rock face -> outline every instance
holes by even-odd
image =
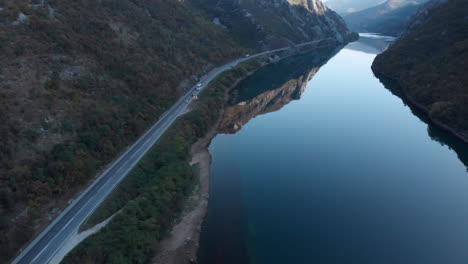
[[[343,15],[349,13],[357,12],[362,10],[376,6],[385,2],[387,0],[328,0],[325,4],[330,8],[338,13]]]
[[[244,125],[257,116],[276,111],[294,100],[298,100],[307,87],[308,83],[324,64],[337,52],[333,47],[304,55],[284,60],[260,70],[255,75],[240,83],[236,89],[232,91],[229,98],[229,102],[225,108],[223,119],[218,128],[219,132],[231,134],[238,132]],[[290,72],[292,68],[296,71],[288,75],[280,74],[284,71]],[[271,76],[273,72],[279,72],[276,76]]]
[[[411,18],[427,0],[389,0],[384,3],[377,6],[360,11],[348,14],[344,14],[343,17],[350,28],[351,29],[358,32],[365,32],[380,33],[385,35],[396,36],[401,31]]]
[[[355,37],[347,28],[342,18],[333,11],[329,9],[319,0],[195,0],[194,4],[204,10],[212,19],[216,18],[233,35],[243,42],[249,43],[251,47],[261,47],[265,49],[285,46],[292,43],[297,43],[326,38],[334,38],[341,42],[351,41]]]
[[[423,10],[417,14],[397,42],[391,46],[383,53],[376,57],[372,67],[377,75],[389,77],[397,81],[405,97],[418,107],[428,113],[430,120],[452,132],[468,143],[468,77],[466,73],[468,58],[468,0],[449,0],[447,1],[433,1]]]

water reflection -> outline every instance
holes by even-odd
[[[229,102],[225,105],[225,113],[218,129],[220,133],[231,134],[238,132],[248,121],[259,115],[276,111],[293,100],[298,100],[301,96],[310,80],[328,60],[336,54],[342,47],[323,48],[307,54],[288,58],[263,68],[237,86],[235,90],[230,93]],[[212,166],[212,171],[219,174],[212,176],[210,182],[210,195],[208,215],[204,223],[199,254],[199,262],[205,264],[235,264],[248,263],[251,256],[246,238],[249,234],[242,194],[242,177],[238,163],[230,151],[220,153],[216,150],[210,149],[215,161]]]
[[[319,49],[305,55],[295,56],[261,69],[254,75],[244,81],[234,90],[230,94],[223,119],[218,129],[220,133],[232,134],[237,132],[250,120],[256,116],[280,110],[284,106],[293,100],[298,100],[306,88],[308,83],[324,64],[339,51],[342,47],[337,48],[325,48]]]
[[[403,95],[400,91],[398,84],[391,80],[382,76],[376,76],[384,86],[387,89],[393,94],[401,99],[404,104],[410,108],[412,113],[422,121],[428,125],[427,131],[432,140],[439,142],[442,146],[447,146],[452,149],[457,153],[458,157],[467,168],[468,171],[468,148],[465,143],[452,135],[448,132],[432,124],[425,113],[412,105]],[[366,33],[361,33],[359,41],[350,44],[345,48],[363,52],[370,54],[378,54],[386,50],[390,44],[394,41],[394,37],[389,37]]]
[[[304,61],[299,57],[291,61],[283,61],[258,72],[232,94],[220,131],[236,135],[217,135],[210,147],[213,158],[208,217],[203,228],[199,262],[205,264],[226,263],[258,263],[281,264],[332,263],[386,264],[395,263],[466,264],[468,239],[468,180],[466,172],[466,146],[457,144],[455,138],[437,129],[422,122],[423,117],[403,106],[401,101],[385,89],[373,75],[370,66],[379,50],[362,38],[359,42],[348,45],[322,67],[327,57],[333,56],[334,52],[319,55]],[[245,125],[253,117],[276,110],[301,96],[300,100],[272,114],[264,115]],[[465,164],[461,163],[447,147],[441,147],[435,141],[454,149]],[[313,76],[306,93],[304,83]],[[242,132],[235,133],[243,126]]]
[[[378,54],[386,50],[390,44],[394,41],[394,37],[381,36],[376,34],[362,33],[361,32],[359,41],[357,42],[352,43],[347,46],[347,48],[353,50],[360,51],[371,54]]]
[[[428,134],[431,139],[439,143],[443,146],[447,146],[456,152],[459,159],[467,168],[468,172],[468,148],[466,143],[452,135],[452,134],[441,128],[433,124],[429,119],[426,113],[422,111],[411,103],[401,92],[399,85],[394,81],[382,76],[376,75],[376,76],[387,90],[388,90],[394,95],[400,98],[405,106],[409,107],[412,113],[416,116],[423,122],[427,124],[427,128]]]

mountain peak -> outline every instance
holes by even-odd
[[[340,42],[344,42],[351,39],[349,31],[341,17],[324,5],[321,0],[211,0],[196,0],[195,3],[216,21],[225,26],[225,29],[238,36],[238,38],[250,43],[251,47],[260,45],[262,49],[282,47],[290,44],[323,39],[333,38]]]
[[[327,7],[325,6],[321,0],[286,0],[289,4],[294,5],[298,5],[302,6],[311,11],[314,12],[321,14],[325,13],[327,11]]]

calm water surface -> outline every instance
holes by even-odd
[[[361,264],[468,264],[468,199],[467,146],[446,133],[428,125],[423,117],[406,105],[374,76],[370,68],[373,58],[383,49],[382,40],[366,39],[350,44],[340,51],[324,50],[310,55],[293,58],[263,69],[247,80],[231,96],[231,101],[220,129],[222,133],[215,138],[210,148],[213,157],[209,213],[203,229],[200,262],[204,264],[274,263]]]

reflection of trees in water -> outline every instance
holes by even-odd
[[[428,125],[427,130],[428,134],[432,140],[436,141],[443,146],[447,146],[451,149],[455,151],[460,161],[464,164],[468,172],[468,145],[461,140],[454,136],[449,132],[433,124],[429,119],[426,113],[422,111],[410,103],[401,92],[400,88],[396,82],[389,79],[381,76],[377,76],[382,84],[394,95],[398,97],[402,100],[404,104],[408,106],[413,114],[419,118],[422,121]]]
[[[308,83],[323,65],[343,47],[331,48],[320,49],[310,53],[289,58],[261,69],[252,76],[242,82],[230,93],[229,100],[226,106],[224,116],[219,128],[220,133],[235,133],[241,129],[248,121],[257,116],[278,110],[293,100],[298,100],[306,88]]]

